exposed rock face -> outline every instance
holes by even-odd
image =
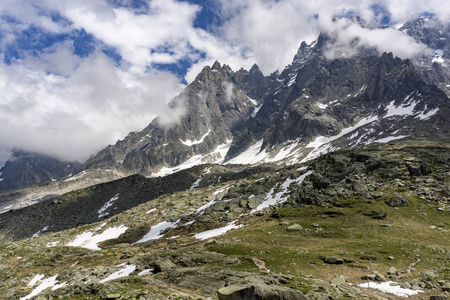
[[[314,158],[333,149],[339,149],[378,141],[385,142],[393,139],[425,137],[430,139],[449,136],[450,122],[447,117],[450,112],[450,102],[445,93],[450,71],[446,64],[448,53],[448,26],[430,17],[427,21],[421,19],[405,24],[402,30],[437,53],[424,53],[423,58],[402,60],[389,53],[379,54],[373,49],[362,49],[360,53],[350,58],[328,59],[325,54],[333,47],[334,39],[322,33],[313,44],[302,43],[291,64],[280,73],[264,76],[255,64],[249,72],[242,69],[234,72],[227,66],[217,62],[211,67],[205,67],[193,82],[171,104],[175,111],[183,112],[180,122],[169,125],[162,119],[156,119],[143,131],[130,133],[124,140],[106,148],[85,164],[83,168],[118,168],[126,174],[138,173],[148,175],[157,172],[163,167],[173,167],[190,164],[230,161],[252,147],[272,158],[281,151],[285,151],[277,160],[288,156],[297,161]],[[361,26],[363,21],[355,19]],[[283,148],[290,147],[289,151]]]
[[[393,197],[387,204],[392,207],[396,207],[409,206],[409,204],[408,200],[400,197]]]
[[[63,161],[48,156],[35,153],[26,152],[21,150],[15,149],[12,156],[0,170],[0,191],[16,189],[30,185],[44,183],[59,180],[71,174],[78,172],[80,168],[80,163]]]
[[[140,175],[134,175],[114,181],[95,185],[65,194],[61,196],[39,202],[30,206],[5,212],[0,216],[0,242],[15,241],[50,232],[56,232],[104,220],[136,206],[153,200],[163,195],[185,190],[187,195],[193,193],[193,189],[211,186],[215,184],[243,178],[259,173],[274,170],[268,167],[243,168],[239,167],[211,166],[197,166],[165,177],[147,178]],[[224,210],[233,210],[232,217],[239,213],[240,206],[254,207],[253,202],[238,198],[240,194],[235,196],[237,201],[229,201],[219,209],[218,205],[226,203],[217,203],[217,208],[213,205],[207,209],[208,213],[222,214]],[[173,211],[187,210],[190,204],[180,199],[180,203],[173,206]],[[134,242],[140,238],[134,238],[136,232],[126,232],[124,239]],[[140,233],[150,228],[141,228],[133,231]],[[231,193],[225,194],[231,198]],[[255,192],[254,189],[247,192]],[[208,170],[206,175],[204,170]]]
[[[434,86],[426,84],[417,73],[411,60],[402,60],[385,53],[381,57],[363,54],[347,59],[327,60],[324,56],[324,50],[328,48],[332,41],[325,35],[321,35],[317,41],[310,45],[302,44],[292,64],[285,69],[278,78],[281,83],[272,94],[266,96],[264,104],[254,118],[248,119],[244,127],[236,133],[226,158],[231,158],[237,155],[257,141],[263,139],[261,149],[271,150],[279,145],[285,146],[293,141],[303,147],[318,137],[329,137],[330,143],[329,148],[339,148],[353,146],[395,136],[441,136],[449,134],[449,123],[444,119],[449,110],[447,96]],[[407,107],[411,108],[410,114],[400,110]],[[445,134],[436,128],[445,128]],[[346,136],[345,131],[354,133]],[[444,126],[438,127],[437,122]]]
[[[119,141],[113,146],[109,146],[84,164],[83,168],[113,168],[118,167],[128,174],[137,173],[148,175],[162,167],[170,167],[179,165],[195,155],[211,154],[201,161],[205,163],[223,161],[227,148],[226,144],[230,142],[233,136],[233,132],[242,125],[259,104],[259,96],[265,89],[258,89],[259,85],[270,86],[270,80],[263,77],[256,65],[250,72],[242,70],[235,73],[226,65],[221,66],[217,61],[212,67],[206,66],[193,82],[177,97],[171,103],[172,109],[184,112],[179,123],[168,124],[165,120],[158,118],[142,131],[130,133],[123,141]],[[248,94],[257,99],[250,99],[242,89],[249,89]],[[225,149],[220,152],[216,148],[221,145]]]
[[[418,41],[426,45],[430,48],[430,54],[423,55],[422,57],[415,59],[415,64],[423,77],[427,82],[436,85],[450,95],[450,87],[447,82],[450,82],[450,71],[449,67],[450,59],[450,23],[444,23],[435,16],[433,15],[428,17],[424,17],[406,23],[399,29],[409,35]]]
[[[218,296],[219,300],[300,300],[307,299],[305,295],[298,291],[288,288],[277,286],[272,286],[264,284],[257,284],[259,285],[241,286],[230,286],[223,288],[218,291]]]

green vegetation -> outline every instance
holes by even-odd
[[[281,167],[275,172],[263,168],[248,176],[198,189],[167,194],[112,217],[101,230],[98,223],[0,246],[0,292],[9,300],[29,295],[33,288],[26,286],[36,274],[45,274],[46,278],[58,274],[58,280],[69,284],[54,291],[48,290],[42,293],[63,299],[107,298],[118,295],[124,299],[200,299],[214,296],[218,289],[226,285],[261,283],[290,287],[301,291],[313,299],[317,293],[346,299],[351,297],[375,299],[376,295],[369,289],[355,289],[355,285],[367,281],[360,278],[376,273],[406,286],[416,286],[424,291],[414,299],[442,293],[450,275],[449,202],[448,174],[450,169],[446,155],[435,155],[410,148],[393,154],[384,149],[365,148],[361,150],[343,151],[316,160],[312,164],[315,173],[299,184],[293,183],[289,188],[290,195],[285,203],[250,215],[249,211],[261,202],[275,185],[275,193],[282,190],[281,185],[287,178],[294,179],[304,173],[297,166]],[[64,246],[78,234],[97,229],[97,234],[111,227],[123,224],[130,228],[122,237],[99,244],[103,250],[97,251]],[[179,227],[166,230],[163,238],[136,245],[131,244],[157,223],[179,219]],[[199,240],[192,236],[202,231],[223,226],[236,219],[244,226],[208,240]],[[98,282],[127,265],[134,265],[136,270],[129,276],[104,283]],[[411,177],[407,163],[428,166],[433,172]],[[345,286],[337,286],[330,283],[338,275],[345,276]],[[423,276],[426,271],[432,271],[435,278],[425,282]],[[394,266],[398,274],[388,276],[387,271]],[[156,271],[141,276],[137,273],[149,269]],[[210,204],[201,213],[197,213],[197,208]],[[297,231],[288,231],[287,227],[295,224]]]

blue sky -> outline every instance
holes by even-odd
[[[354,1],[346,0],[182,0],[2,0],[0,4],[0,158],[0,166],[8,158],[13,147],[49,154],[62,159],[83,161],[98,150],[123,138],[128,132],[146,127],[156,115],[171,116],[167,109],[167,103],[192,81],[201,69],[217,60],[229,65],[234,69],[249,68],[256,62],[264,73],[268,74],[289,64],[302,40],[310,42],[316,38],[319,32],[337,30],[345,48],[345,39],[354,38],[355,32],[363,37],[361,41],[382,51],[391,50],[399,56],[407,56],[419,50],[410,40],[397,37],[395,32],[381,32],[359,29],[349,31],[349,24],[331,22],[333,17],[353,13],[371,22],[396,26],[427,11],[438,15],[446,21],[450,15],[450,8],[446,0],[371,0]]]

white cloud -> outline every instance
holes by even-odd
[[[161,72],[134,73],[129,70],[117,68],[112,61],[101,52],[96,52],[87,58],[82,60],[73,55],[71,57],[62,45],[53,54],[47,53],[42,61],[33,64],[22,61],[9,65],[2,63],[0,67],[0,94],[4,95],[0,100],[0,123],[2,127],[0,134],[0,148],[20,147],[30,151],[35,151],[53,155],[60,158],[74,160],[83,160],[108,144],[124,137],[128,132],[145,127],[157,114],[167,112],[167,102],[180,91],[182,87],[175,76],[169,73]],[[57,62],[62,57],[71,61],[79,61],[75,66],[63,66],[63,76],[45,73],[43,66],[46,60],[52,61],[53,56]]]
[[[330,45],[325,54],[330,59],[351,57],[357,53],[363,47],[368,47],[376,49],[380,54],[384,52],[393,52],[395,56],[405,59],[414,57],[420,54],[426,53],[428,50],[427,46],[418,43],[412,38],[393,28],[363,28],[358,24],[346,19],[340,19],[330,22],[322,22],[322,31],[327,33],[337,40]]]
[[[225,100],[229,103],[233,103],[233,92],[234,86],[232,82],[223,82],[222,86],[223,86],[225,94]]]
[[[421,15],[425,12],[436,14],[440,19],[447,22],[450,21],[450,4],[445,0],[430,0],[426,1],[418,0],[379,0],[377,2],[383,5],[390,13],[394,22],[403,23],[413,18],[415,18]]]
[[[249,58],[258,63],[263,72],[267,74],[290,63],[301,41],[310,41],[316,38],[321,29],[331,31],[333,17],[352,13],[360,16],[369,23],[380,21],[381,17],[374,14],[374,6],[385,8],[391,19],[392,23],[403,23],[411,19],[416,18],[425,12],[436,13],[441,19],[450,20],[450,6],[446,0],[432,0],[428,1],[414,0],[363,0],[359,1],[339,0],[318,0],[314,1],[304,0],[250,0],[246,1],[234,0],[220,0],[223,17],[227,20],[221,29],[226,39],[243,48],[247,48]],[[361,38],[360,44],[376,47],[380,51],[393,52],[400,57],[406,57],[424,49],[408,38],[392,30],[380,30],[358,29],[356,25],[347,27],[339,36],[341,42],[348,41],[356,36]],[[348,47],[342,50],[355,50]],[[349,51],[349,55],[355,51]]]

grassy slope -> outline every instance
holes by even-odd
[[[324,285],[334,295],[342,294],[332,288],[329,282],[337,275],[343,275],[352,284],[362,283],[361,276],[375,271],[386,276],[386,271],[391,267],[397,268],[400,274],[394,279],[399,283],[421,278],[424,271],[435,270],[439,279],[450,279],[450,263],[449,212],[437,210],[443,203],[420,198],[402,181],[386,179],[378,181],[379,190],[383,192],[381,197],[377,199],[353,196],[337,199],[341,205],[326,204],[322,206],[311,205],[295,208],[282,207],[262,216],[246,216],[241,219],[244,228],[231,231],[212,242],[198,241],[188,233],[201,231],[206,227],[184,228],[170,232],[165,236],[180,235],[177,239],[162,239],[142,245],[113,244],[98,252],[62,246],[46,247],[48,242],[59,240],[63,245],[77,234],[98,226],[97,224],[5,245],[0,247],[0,265],[3,269],[0,279],[8,284],[0,285],[0,292],[6,298],[15,285],[15,297],[27,295],[32,289],[25,286],[35,274],[43,273],[49,276],[62,273],[61,281],[68,280],[76,275],[70,273],[75,267],[80,272],[96,273],[96,268],[103,266],[108,269],[105,274],[115,271],[119,263],[135,263],[145,268],[150,267],[156,256],[172,259],[179,267],[187,267],[180,262],[187,253],[199,253],[206,258],[192,260],[192,266],[216,270],[232,270],[236,272],[250,272],[257,275],[270,273],[259,269],[254,262],[255,258],[263,261],[272,274],[283,274],[293,277],[282,284],[306,292]],[[164,298],[181,293],[189,293],[193,298],[214,296],[214,292],[198,288],[188,288],[177,281],[173,273],[150,274],[142,277],[132,276],[106,284],[95,284],[78,288],[76,284],[63,290],[73,299],[87,299],[89,293],[97,293],[99,298],[117,292],[127,298],[138,297],[139,293],[150,299]],[[143,204],[108,220],[108,226],[124,224],[138,227],[145,223],[156,224],[168,216],[178,216],[171,201],[185,199],[187,205],[179,205],[184,211],[192,211],[207,202],[206,197],[222,186],[217,186],[163,196],[153,202]],[[433,168],[440,171],[418,179],[414,178],[408,179],[413,184],[444,174],[442,184],[448,184],[448,166],[442,164]],[[396,208],[386,205],[393,195],[401,196],[409,201],[409,206]],[[435,288],[410,298],[417,299],[442,293],[434,281]],[[346,261],[340,265],[325,264],[321,258],[335,256]],[[302,225],[303,230],[289,233],[285,227],[295,223]],[[370,213],[374,211],[386,212],[386,219],[372,219]],[[157,204],[159,209],[158,216],[150,216],[146,212]],[[363,294],[375,299],[380,294],[371,290],[362,290]],[[253,180],[270,174],[263,172],[254,176]],[[58,295],[62,290],[53,291],[53,295]],[[241,184],[239,180],[234,182],[237,187]],[[383,157],[390,156],[382,153]]]

